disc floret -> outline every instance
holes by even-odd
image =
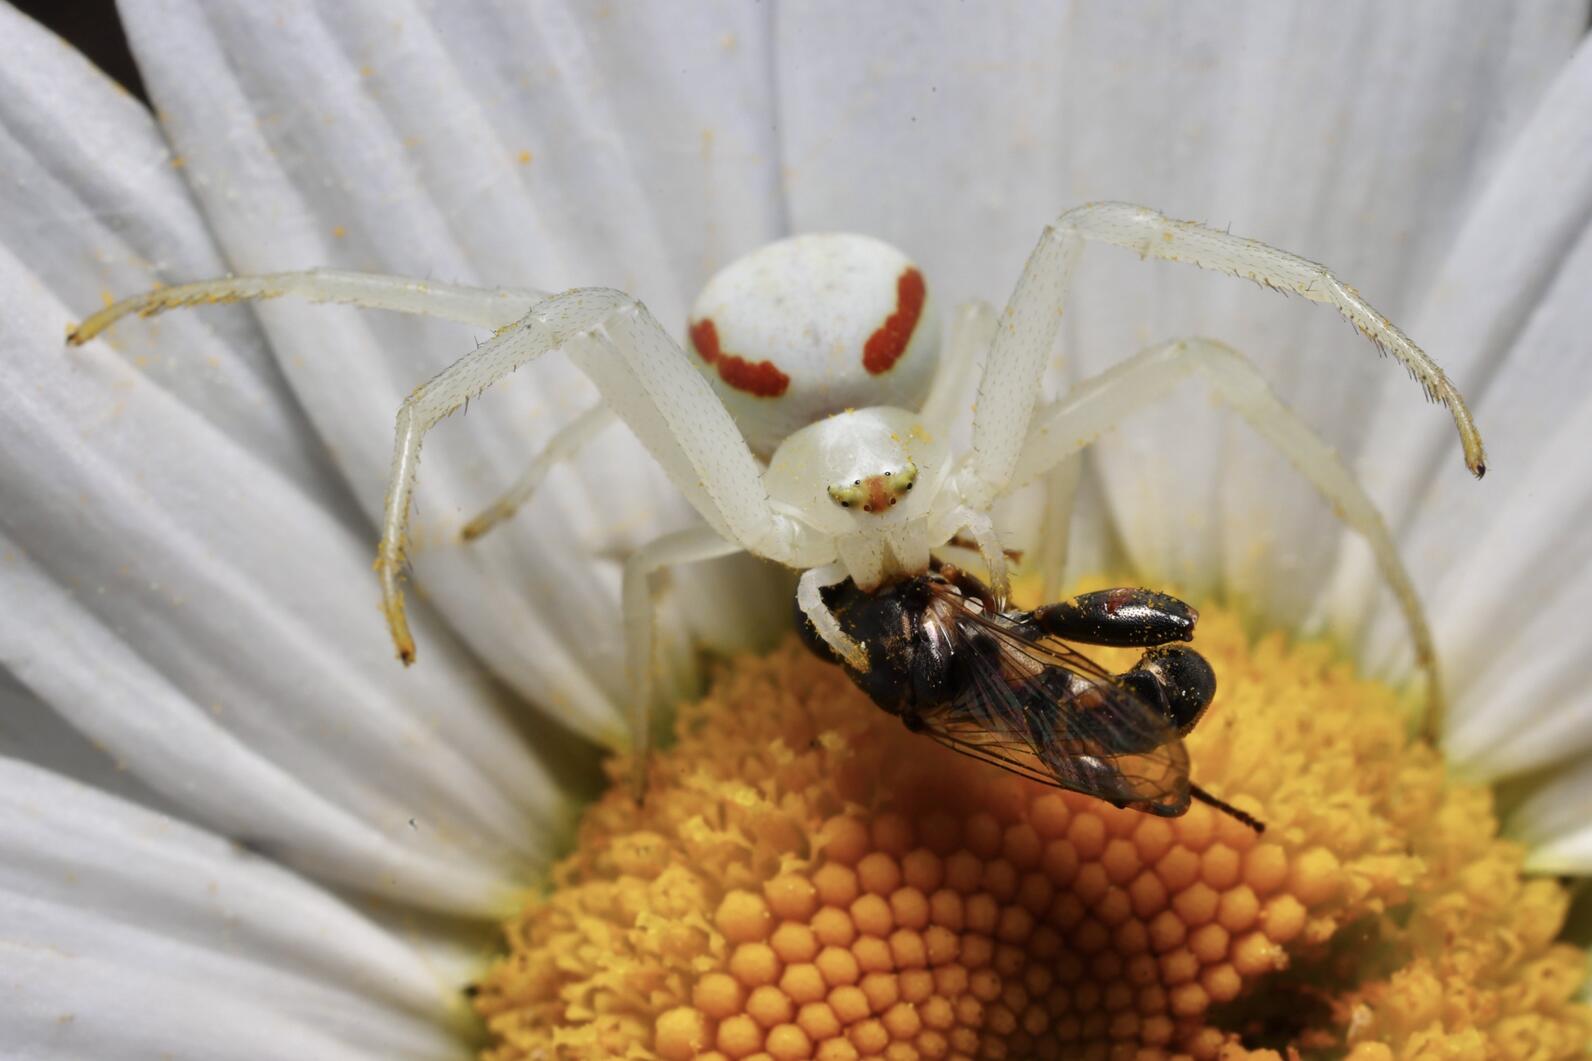
[[[1197,776],[1269,823],[1263,837],[1198,803],[1175,820],[1143,815],[1011,777],[918,739],[866,701],[840,673],[793,644],[765,659],[735,661],[704,701],[681,708],[675,747],[655,757],[647,803],[639,812],[622,787],[589,809],[577,851],[557,867],[553,888],[508,925],[511,952],[482,980],[476,1002],[497,1038],[487,1057],[516,1059],[556,1046],[564,1056],[1064,1057],[1131,1049],[1212,1057],[1299,1046],[1374,1058],[1470,1043],[1495,1056],[1578,1056],[1592,1030],[1588,1009],[1574,1002],[1586,956],[1555,940],[1567,906],[1562,887],[1521,876],[1522,849],[1498,839],[1488,791],[1450,783],[1436,751],[1407,739],[1396,695],[1359,679],[1324,646],[1291,647],[1278,635],[1250,644],[1235,617],[1205,606],[1197,645],[1217,670],[1222,696],[1189,742]]]

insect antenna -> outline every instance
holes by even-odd
[[[1197,785],[1190,785],[1190,793],[1193,798],[1229,815],[1258,833],[1264,833],[1266,827],[1264,823],[1251,815],[1223,801]]]

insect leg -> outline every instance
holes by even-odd
[[[1047,473],[1042,488],[1044,499],[1034,568],[1041,574],[1041,600],[1058,599],[1066,585],[1067,563],[1070,550],[1074,504],[1078,493],[1082,470],[1082,456],[1076,453],[1065,458]]]
[[[625,633],[627,677],[631,693],[632,753],[634,757],[633,781],[638,800],[642,794],[651,742],[651,712],[653,696],[653,639],[656,603],[651,575],[662,567],[725,556],[741,551],[740,545],[725,539],[709,527],[699,526],[666,535],[647,544],[629,557],[624,568],[621,597]]]
[[[1192,639],[1198,613],[1187,604],[1166,594],[1139,588],[1117,588],[1082,594],[1070,600],[1037,608],[1030,615],[1045,633],[1070,641],[1113,647],[1146,647]]]
[[[325,269],[222,278],[164,287],[122,300],[91,315],[68,335],[69,344],[83,345],[129,314],[148,317],[176,308],[291,297],[436,317],[489,328],[498,328],[521,317],[544,293],[528,290],[494,289],[428,281],[396,276]]]

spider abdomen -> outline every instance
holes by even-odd
[[[693,307],[688,329],[689,351],[759,457],[768,457],[784,438],[804,426],[846,409],[879,406],[918,408],[925,397],[937,362],[939,323],[922,272],[904,253],[879,240],[856,234],[830,233],[798,236],[767,245],[725,267],[707,282]]]

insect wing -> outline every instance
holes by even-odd
[[[974,611],[958,596],[959,666],[966,668],[959,695],[942,707],[919,716],[924,732],[957,751],[994,764],[1025,777],[1160,815],[1175,816],[1186,810],[1190,800],[1188,752],[1164,715],[1089,659],[1053,637],[1031,637],[1006,620]]]

